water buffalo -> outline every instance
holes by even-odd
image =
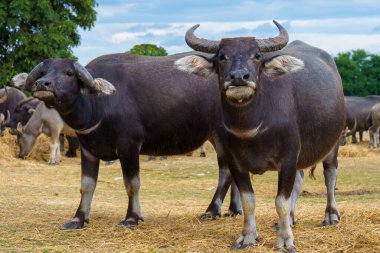
[[[12,112],[16,106],[18,102],[26,98],[25,94],[19,90],[15,88],[11,87],[5,87],[7,88],[0,89],[0,124],[1,128],[0,132],[1,134],[4,129],[4,124],[9,122],[10,118],[9,117],[9,112]]]
[[[356,132],[359,132],[359,140],[362,141],[363,139],[363,132],[368,130],[370,128],[367,124],[367,119],[371,109],[375,104],[380,102],[380,96],[376,96],[372,95],[372,96],[363,97],[349,96],[345,96],[346,120],[346,127],[352,129],[356,121],[357,123],[356,130],[352,134],[352,144],[357,142],[356,136]]]
[[[219,168],[219,182],[214,196],[205,214],[220,215],[220,208],[232,178],[228,169],[222,148],[215,134],[217,128],[221,127],[221,110],[218,91],[215,78],[204,79],[178,70],[174,67],[174,61],[188,54],[182,54],[165,57],[144,57],[122,54],[113,54],[96,58],[85,67],[72,60],[64,59],[47,59],[35,67],[29,74],[25,88],[33,92],[33,96],[45,101],[47,105],[56,109],[67,124],[74,129],[78,136],[81,146],[81,166],[82,170],[81,187],[81,200],[74,218],[62,227],[65,229],[78,229],[83,227],[85,222],[89,222],[90,207],[98,176],[99,159],[108,160],[120,159],[125,187],[129,198],[126,218],[120,223],[127,227],[135,226],[143,218],[141,214],[139,196],[140,181],[139,174],[139,154],[160,156],[166,155],[184,154],[198,148],[205,140],[213,139],[217,153]],[[241,212],[240,196],[234,185],[228,213],[237,214]]]
[[[71,136],[75,136],[74,131],[64,123],[60,116],[55,109],[51,108],[47,108],[43,102],[39,102],[35,109],[29,109],[27,113],[31,114],[30,118],[24,127],[19,121],[17,124],[17,140],[20,148],[19,157],[24,159],[32,149],[37,138],[41,133],[51,137],[51,143],[50,148],[51,150],[49,162],[48,161],[49,165],[57,165],[61,160],[59,145],[59,137],[61,132],[67,135]]]
[[[367,121],[368,121],[369,128],[370,138],[369,146],[377,149],[379,140],[380,122],[380,103],[377,103],[372,107]]]
[[[194,32],[198,25],[187,31],[185,39],[188,45],[195,50],[207,53],[214,53],[212,57],[193,55],[177,60],[175,64],[179,69],[206,77],[212,73],[217,73],[219,80],[219,89],[223,114],[223,128],[218,128],[218,135],[224,148],[230,170],[240,192],[243,206],[244,220],[244,227],[240,236],[231,248],[243,248],[255,244],[258,237],[254,215],[255,201],[249,173],[261,174],[268,170],[277,170],[279,175],[277,196],[275,202],[279,220],[279,227],[276,246],[291,252],[295,251],[294,239],[290,224],[290,214],[292,206],[292,193],[294,184],[299,185],[297,171],[308,167],[325,158],[328,153],[332,154],[331,160],[327,159],[329,166],[324,166],[326,185],[330,193],[334,192],[337,169],[336,157],[334,151],[345,122],[344,99],[341,80],[334,62],[330,55],[324,51],[299,41],[294,41],[288,45],[288,34],[280,24],[274,21],[280,32],[276,38],[258,39],[254,37],[229,38],[218,41],[212,41],[195,37]],[[336,224],[338,217],[336,203],[327,206],[324,223]]]
[[[8,122],[4,123],[4,127],[9,127],[11,134],[16,135],[21,134],[17,130],[17,126],[19,123],[23,126],[25,126],[35,111],[37,106],[42,102],[36,98],[30,97],[20,101],[19,102],[16,107],[12,113],[10,113]],[[71,157],[76,157],[76,150],[78,149],[79,145],[78,141],[76,137],[67,135],[66,138],[68,141],[68,151],[66,152],[66,156]],[[62,133],[59,140],[60,142],[60,151],[63,152],[64,150],[64,136]],[[55,122],[59,125],[61,124],[61,120]],[[57,129],[57,127],[53,124],[52,128]],[[57,117],[54,113],[52,117]],[[48,116],[49,114],[45,115]]]

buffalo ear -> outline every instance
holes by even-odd
[[[29,108],[28,111],[29,114],[33,114],[35,111],[35,109],[33,108]]]
[[[23,89],[25,88],[26,80],[28,76],[28,73],[20,73],[16,75],[11,79],[11,83],[14,84],[12,85],[18,88]]]
[[[19,133],[22,134],[23,134],[23,127],[21,123],[22,122],[18,122],[17,127],[18,128],[16,128]]]
[[[194,55],[189,55],[191,56],[186,56],[177,60],[174,64],[176,68],[182,71],[192,73],[202,77],[206,78],[214,72],[214,65],[212,61],[202,56]]]
[[[292,56],[286,55],[281,55],[270,59],[265,62],[264,64],[263,73],[269,77],[275,77],[283,74],[295,72],[300,70],[304,68],[304,63],[302,60]]]
[[[81,88],[81,92],[84,94],[96,95],[100,96],[105,95],[109,96],[110,95],[114,95],[116,92],[116,88],[108,81],[102,78],[94,78],[91,82],[91,87],[87,86],[83,88]]]

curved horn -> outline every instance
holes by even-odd
[[[6,101],[8,97],[8,92],[6,87],[3,89],[5,89],[4,94],[0,99],[0,103],[2,103]]]
[[[346,136],[350,136],[354,134],[353,133],[356,131],[357,125],[357,120],[355,119],[354,125],[352,129],[346,133]]]
[[[40,63],[32,69],[33,70],[29,73],[25,83],[25,90],[30,91],[33,86],[33,85],[39,76],[41,72],[41,69],[43,65],[43,62]]]
[[[255,39],[258,43],[261,52],[269,52],[279,50],[286,46],[288,42],[289,38],[288,34],[284,27],[280,25],[277,21],[273,20],[273,22],[277,27],[279,29],[280,33],[277,37],[265,39]]]
[[[93,78],[91,74],[87,71],[87,69],[77,62],[74,62],[73,65],[74,68],[78,77],[86,86],[93,87]]]
[[[187,31],[185,36],[185,40],[188,45],[188,46],[197,51],[207,53],[217,53],[219,48],[219,45],[220,41],[207,40],[205,39],[199,38],[194,35],[194,31],[199,27],[199,23],[191,28]]]

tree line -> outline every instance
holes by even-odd
[[[79,28],[90,30],[94,25],[96,18],[96,0],[44,0],[40,1],[30,0],[1,0],[0,6],[0,88],[9,85],[10,79],[17,73],[29,71],[38,63],[47,58],[69,58],[76,59],[72,52],[72,48],[80,44]],[[345,95],[355,96],[380,95],[380,56],[359,49],[348,52],[339,53],[334,59],[342,79]],[[150,44],[141,44],[135,46],[126,52],[140,55],[159,56],[167,55],[166,50],[162,47]]]

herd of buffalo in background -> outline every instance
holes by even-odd
[[[331,56],[322,50],[297,41],[288,44],[288,32],[279,24],[274,22],[281,33],[275,38],[259,39],[252,37],[210,41],[194,36],[195,26],[186,33],[186,43],[196,51],[164,57],[146,57],[124,54],[107,55],[96,58],[85,67],[72,60],[62,59],[49,59],[42,62],[27,74],[19,74],[12,79],[14,86],[33,92],[34,98],[28,98],[18,89],[11,87],[0,90],[0,115],[1,131],[8,127],[17,140],[20,147],[19,158],[25,158],[32,148],[38,136],[43,133],[51,137],[50,165],[57,165],[61,161],[59,140],[62,133],[68,138],[69,146],[68,156],[74,156],[80,139],[82,165],[81,200],[74,218],[64,225],[61,229],[79,229],[89,222],[90,207],[97,180],[100,160],[110,161],[120,159],[125,187],[129,198],[127,214],[121,224],[127,227],[136,226],[142,219],[139,198],[139,154],[159,155],[173,155],[186,153],[198,147],[208,139],[213,145],[217,154],[219,170],[218,185],[214,196],[203,217],[210,218],[221,216],[221,205],[230,186],[231,198],[228,215],[232,216],[244,213],[244,229],[231,248],[244,248],[255,244],[258,239],[254,214],[255,200],[248,172],[261,174],[268,170],[279,170],[278,193],[276,199],[276,209],[279,216],[277,246],[289,252],[295,252],[294,240],[291,228],[295,221],[295,206],[302,187],[303,169],[314,165],[323,159],[324,173],[327,191],[327,203],[323,225],[336,225],[340,218],[334,195],[337,172],[338,139],[340,134],[340,143],[345,145],[347,136],[352,135],[352,143],[357,142],[356,135],[358,131],[362,142],[363,131],[370,131],[370,147],[377,148],[380,124],[380,96],[355,97],[351,96],[344,97],[340,78]],[[212,77],[212,73],[216,73],[218,80]]]

